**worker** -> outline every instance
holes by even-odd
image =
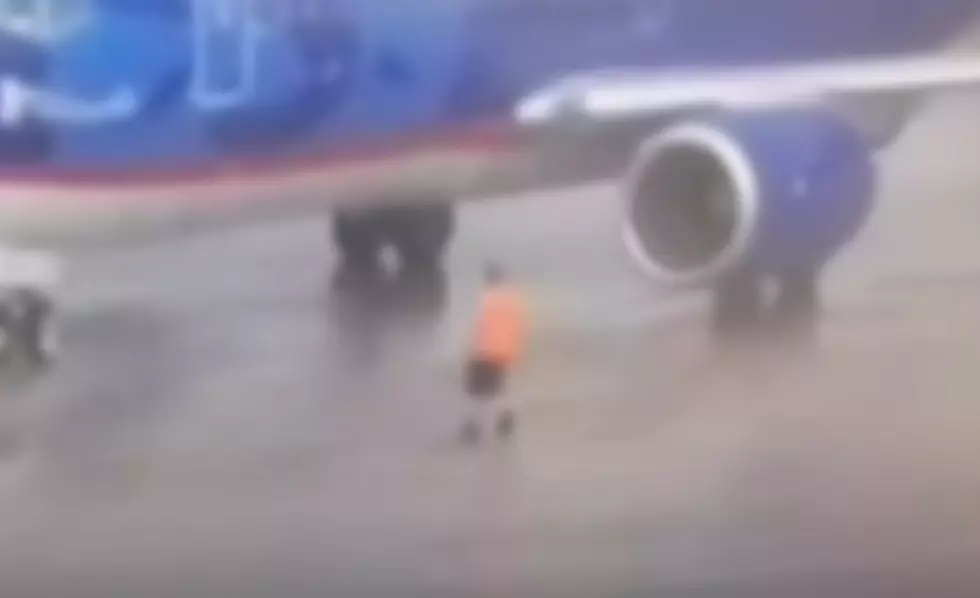
[[[517,421],[514,407],[508,400],[505,391],[508,376],[522,353],[525,336],[525,306],[521,292],[513,283],[509,282],[501,269],[496,264],[488,264],[484,273],[484,287],[482,291],[465,372],[465,383],[470,402],[470,411],[463,428],[463,439],[469,442],[476,441],[489,426],[500,436],[510,436]]]

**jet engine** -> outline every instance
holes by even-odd
[[[827,262],[861,230],[872,207],[875,173],[871,148],[857,129],[833,112],[810,109],[725,112],[676,123],[641,143],[626,179],[626,211],[624,237],[628,250],[643,270],[658,281],[673,286],[706,286],[745,268],[763,276],[816,268]]]

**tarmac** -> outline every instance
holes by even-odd
[[[465,207],[444,279],[363,283],[335,275],[325,221],[291,222],[77,259],[69,267],[62,361],[43,377],[16,380],[7,409],[32,429],[32,449],[0,469],[0,592],[3,596],[88,597],[454,596],[875,597],[980,595],[980,398],[976,357],[980,352],[980,199],[978,96],[964,95],[934,103],[883,158],[880,200],[872,224],[827,275],[825,317],[813,346],[793,349],[766,343],[721,352],[706,338],[700,298],[659,291],[630,264],[619,242],[616,194],[604,185]],[[455,442],[465,403],[460,391],[461,352],[483,261],[494,258],[527,288],[533,308],[532,350],[510,386],[522,417],[513,440],[467,448]]]

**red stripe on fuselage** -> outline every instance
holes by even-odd
[[[515,126],[508,124],[489,124],[474,127],[402,136],[398,138],[371,142],[354,142],[342,149],[304,155],[276,156],[247,156],[209,160],[180,166],[107,170],[84,170],[55,166],[44,168],[0,168],[0,186],[6,184],[45,187],[84,187],[87,192],[93,188],[148,190],[152,188],[230,182],[245,182],[300,174],[323,170],[340,170],[440,151],[483,152],[497,153],[517,150],[523,145],[524,135]]]

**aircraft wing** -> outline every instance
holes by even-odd
[[[980,55],[929,55],[780,65],[776,66],[678,70],[673,72],[634,70],[605,71],[573,76],[533,93],[518,104],[515,115],[519,123],[532,126],[549,124],[570,117],[601,121],[648,117],[696,109],[770,106],[837,96],[919,92],[980,84]]]

